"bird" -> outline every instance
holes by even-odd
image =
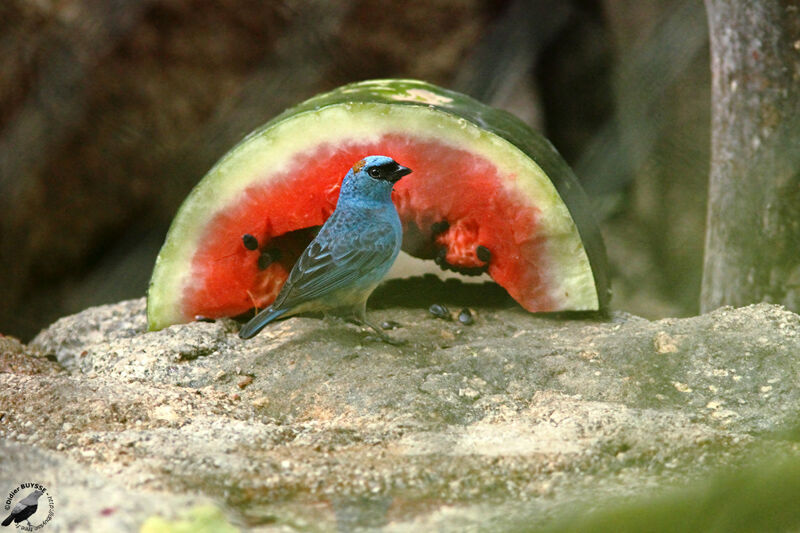
[[[395,261],[402,243],[402,226],[391,196],[394,184],[412,171],[386,156],[371,155],[357,161],[344,177],[335,210],[300,256],[290,272],[288,278],[273,303],[240,328],[239,337],[250,340],[272,321],[305,312],[322,312],[326,315],[349,315],[373,329],[382,340],[394,344],[398,343],[366,318],[366,301]]]
[[[13,522],[18,523],[29,520],[29,517],[33,515],[37,510],[39,497],[43,494],[43,491],[37,489],[28,494],[25,498],[15,505],[8,517],[2,522],[2,526],[8,526]]]

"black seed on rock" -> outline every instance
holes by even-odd
[[[434,303],[429,307],[429,311],[434,317],[447,320],[451,320],[451,316],[449,310],[446,305],[442,304]]]
[[[476,247],[476,254],[479,260],[488,263],[491,258],[491,253],[489,249],[484,246],[480,245]]]
[[[244,234],[242,237],[243,243],[246,249],[250,250],[254,250],[258,248],[258,242],[257,238],[250,234]]]
[[[472,314],[470,310],[464,307],[460,312],[458,316],[458,321],[465,325],[470,325],[474,323],[474,319]]]
[[[446,231],[449,229],[449,224],[446,220],[442,220],[432,224],[431,228],[431,232],[435,235],[437,235]]]
[[[390,320],[386,321],[381,322],[380,327],[384,330],[391,330],[399,328],[401,326],[398,322]]]

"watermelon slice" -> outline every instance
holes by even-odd
[[[510,114],[486,106],[461,94],[416,80],[374,80],[347,85],[308,100],[283,113],[246,137],[223,157],[195,187],[179,209],[157,259],[148,292],[147,322],[152,330],[205,317],[235,316],[254,308],[265,308],[276,296],[296,259],[335,207],[340,182],[353,163],[369,154],[385,154],[414,171],[396,185],[393,197],[404,226],[403,249],[413,256],[435,260],[441,267],[469,274],[487,273],[528,311],[604,310],[609,298],[606,258],[603,243],[586,198],[571,170],[549,142]]]

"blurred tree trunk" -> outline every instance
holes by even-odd
[[[701,311],[705,312],[722,305],[740,306],[762,301],[784,304],[796,312],[800,311],[800,1],[772,0],[706,0],[711,42],[712,94],[712,152]]]

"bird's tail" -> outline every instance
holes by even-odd
[[[258,333],[268,324],[286,313],[287,309],[274,310],[271,308],[266,308],[243,326],[239,332],[239,337],[243,339],[250,339]]]
[[[13,520],[14,516],[12,512],[2,523],[2,526],[7,526],[11,524]]]

